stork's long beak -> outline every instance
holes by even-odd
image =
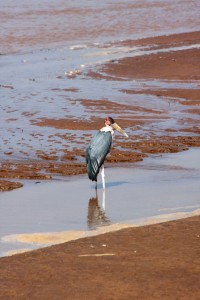
[[[122,134],[126,137],[128,137],[127,133],[116,123],[114,123],[111,125],[113,129],[117,130],[118,132]]]

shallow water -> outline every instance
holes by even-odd
[[[113,226],[118,224],[118,229],[124,225],[143,224],[148,221],[153,223],[157,217],[159,222],[166,220],[188,216],[184,213],[191,213],[200,208],[200,149],[194,148],[184,152],[147,158],[144,162],[135,164],[127,168],[106,168],[106,191],[103,198],[102,185],[98,182],[98,199],[95,192],[95,185],[88,180],[86,175],[77,177],[68,178],[63,181],[36,183],[25,182],[24,188],[0,195],[0,254],[5,256],[8,251],[24,248],[32,249],[97,233],[99,227],[109,231],[117,228]]]

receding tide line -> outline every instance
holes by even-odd
[[[75,240],[86,237],[99,235],[100,234],[117,231],[122,229],[134,227],[139,227],[161,223],[185,218],[200,215],[200,208],[199,208],[191,212],[175,212],[177,213],[159,215],[143,219],[139,219],[122,224],[123,223],[118,223],[102,227],[99,228],[93,231],[70,231],[56,232],[40,233],[22,234],[8,235],[1,238],[1,241],[7,243],[21,243],[26,244],[26,248],[8,251],[2,254],[4,256],[8,256],[16,254],[33,250],[31,246],[35,245],[39,248],[41,248],[70,241]],[[27,246],[29,243],[30,249]]]

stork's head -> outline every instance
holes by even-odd
[[[125,136],[128,137],[127,133],[115,122],[113,118],[109,117],[106,117],[104,121],[105,125],[106,126],[110,126],[115,130],[116,130]]]
[[[110,117],[106,117],[104,120],[105,125],[108,126],[113,126],[111,125],[115,123],[114,119]]]

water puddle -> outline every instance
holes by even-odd
[[[200,202],[200,188],[199,184],[200,174],[200,149],[194,148],[180,153],[152,157],[126,168],[117,167],[105,169],[106,175],[106,190],[103,194],[100,177],[98,185],[98,193],[95,192],[95,185],[88,180],[86,175],[70,178],[63,181],[56,181],[37,184],[26,182],[24,188],[0,194],[0,256],[12,254],[18,251],[29,250],[88,236],[98,234],[131,226],[138,226],[186,217],[195,214],[199,214]]]

